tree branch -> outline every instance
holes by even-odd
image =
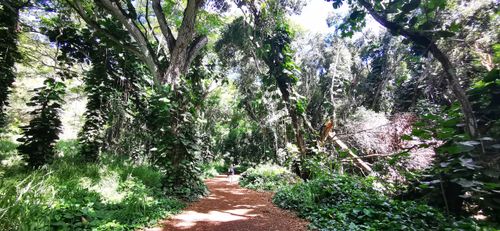
[[[144,17],[149,30],[150,30],[152,36],[158,44],[159,48],[163,46],[162,45],[160,41],[157,37],[151,24],[149,20],[149,0],[145,0],[146,4],[145,9],[145,15]],[[159,54],[159,49],[157,54],[158,56]]]
[[[86,13],[81,4],[80,0],[76,0],[74,5],[68,0],[67,1],[67,2],[80,16],[85,22],[88,26],[101,33],[107,36],[108,40],[109,39],[118,45],[131,52],[138,56],[141,60],[145,61],[145,59],[144,55],[140,52],[138,48],[129,44],[125,44],[121,42],[122,41],[108,31],[100,27],[100,25],[95,21],[90,18]]]
[[[161,5],[160,0],[153,0],[153,5],[152,3],[153,9],[154,11],[162,33],[165,38],[166,38],[169,51],[172,52],[175,46],[176,41],[170,28],[167,23],[165,15],[163,12]]]
[[[207,36],[203,35],[202,35],[200,36],[199,36],[195,39],[193,41],[188,49],[186,66],[185,69],[187,70],[191,63],[198,54],[201,49],[208,43],[208,39]]]
[[[138,44],[139,44],[140,50],[144,55],[146,64],[152,73],[156,82],[158,82],[160,74],[159,72],[158,63],[156,57],[152,48],[148,42],[144,35],[137,26],[132,19],[123,14],[124,13],[120,10],[120,6],[116,3],[109,0],[98,0],[107,10],[110,14],[114,16],[127,30]]]
[[[191,40],[194,33],[196,16],[197,11],[200,6],[202,2],[202,0],[188,0],[187,5],[185,9],[183,18],[182,22],[177,39],[176,46],[180,45],[181,46],[185,45],[183,44],[177,44],[179,40],[189,43]]]
[[[349,155],[350,155],[352,159],[354,159],[356,165],[365,171],[369,174],[373,173],[373,171],[371,167],[357,155],[352,151],[349,148],[345,143],[337,138],[333,138],[333,140],[342,150],[346,150]]]

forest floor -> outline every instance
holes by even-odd
[[[220,175],[216,177],[205,181],[210,191],[210,195],[200,200],[189,205],[184,212],[162,222],[161,221],[162,228],[145,229],[151,231],[187,230],[192,231],[196,230],[211,231],[265,231],[269,230],[278,231],[294,231],[307,230],[307,222],[297,217],[292,213],[278,208],[272,204],[272,193],[266,192],[258,192],[247,189],[241,188],[238,184],[237,180],[238,176],[234,176],[234,181],[230,182],[226,175]]]

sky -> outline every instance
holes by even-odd
[[[346,3],[340,9],[334,9],[331,2],[327,2],[324,0],[308,0],[306,6],[302,10],[301,15],[295,15],[291,16],[291,20],[295,23],[302,26],[306,30],[310,32],[317,33],[325,34],[333,31],[333,28],[329,28],[326,22],[329,14],[337,14],[346,15],[350,11]],[[371,17],[367,16],[367,25],[365,31],[369,29],[375,32],[380,32],[383,30],[382,26],[372,19]]]
[[[306,6],[302,10],[301,15],[293,15],[290,19],[297,24],[302,26],[306,30],[316,33],[326,33],[332,30],[328,26],[326,22],[328,15],[334,13],[334,9],[333,10],[332,4],[323,0],[309,0]],[[336,10],[335,11],[343,13],[348,11],[344,6],[342,11]]]

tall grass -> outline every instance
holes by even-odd
[[[0,179],[0,230],[131,230],[150,225],[157,221],[181,210],[185,204],[175,199],[165,197],[161,188],[161,173],[152,167],[143,165],[137,166],[115,158],[105,158],[98,164],[89,164],[81,163],[76,156],[76,144],[72,142],[62,142],[57,145],[59,156],[51,165],[32,171],[28,171],[17,166],[11,166],[1,165],[0,172],[9,173]],[[10,151],[11,155],[16,151]]]

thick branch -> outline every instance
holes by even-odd
[[[198,54],[201,49],[208,43],[208,39],[206,36],[202,35],[203,36],[198,36],[191,44],[188,50],[187,56],[187,60],[185,69],[187,70],[189,67],[191,63]]]
[[[187,5],[184,12],[183,19],[179,32],[176,43],[176,46],[180,46],[183,48],[184,44],[182,43],[186,43],[186,48],[188,43],[191,41],[194,34],[196,16],[198,8],[201,6],[202,0],[188,0]]]
[[[134,39],[139,45],[140,49],[144,54],[146,64],[152,73],[153,76],[155,76],[155,81],[157,81],[159,76],[158,64],[153,50],[144,35],[133,21],[132,19],[123,14],[119,6],[115,3],[108,0],[99,0],[102,4],[108,11],[112,15],[124,26]]]
[[[161,5],[160,0],[153,0],[153,5],[152,3],[153,9],[160,27],[160,29],[164,37],[166,38],[169,51],[172,52],[175,46],[176,41],[170,28],[167,23],[165,15],[163,12]]]
[[[76,11],[89,27],[90,27],[97,31],[106,35],[108,39],[109,39],[118,45],[131,52],[138,56],[141,60],[145,61],[145,58],[143,54],[136,47],[129,44],[125,44],[121,42],[121,40],[108,31],[102,28],[101,27],[98,23],[90,18],[86,13],[81,4],[79,0],[77,0],[74,5],[69,1],[66,2]]]
[[[183,20],[173,49],[170,54],[170,65],[161,80],[166,83],[171,83],[175,86],[176,82],[179,77],[187,72],[190,63],[194,58],[200,49],[207,43],[207,39],[202,36],[193,41],[193,38],[195,34],[195,27],[196,15],[199,7],[201,6],[202,0],[188,0],[186,8],[185,8]]]
[[[344,142],[335,137],[333,140],[341,149],[346,150],[349,155],[354,159],[356,165],[370,174],[373,172],[372,168],[364,161],[357,155],[352,151],[349,148]]]

